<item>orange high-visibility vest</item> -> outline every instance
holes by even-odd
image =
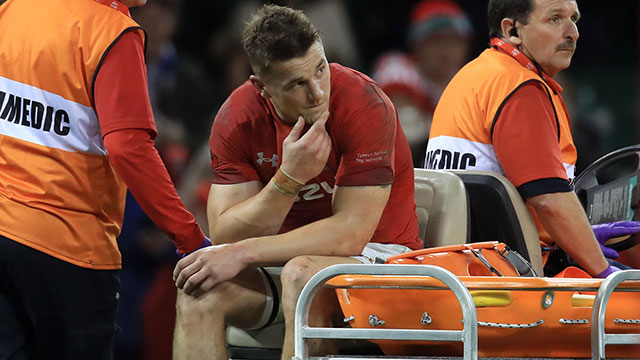
[[[0,234],[18,242],[75,265],[95,269],[116,269],[121,267],[121,259],[116,240],[122,226],[126,187],[111,165],[103,143],[98,119],[93,104],[93,87],[100,65],[112,44],[126,31],[138,31],[144,42],[144,32],[131,18],[120,12],[91,0],[9,0],[0,9]]]
[[[448,85],[443,94],[434,113],[427,150],[427,158],[425,164],[427,168],[480,170],[491,171],[505,175],[495,153],[492,142],[491,131],[501,106],[515,90],[527,82],[536,81],[544,84],[555,111],[559,135],[558,143],[565,169],[569,180],[573,180],[577,153],[572,138],[569,119],[562,97],[557,93],[536,73],[527,69],[510,56],[490,47],[460,70]],[[540,237],[544,242],[549,242],[549,236],[531,208],[529,208],[536,220]]]

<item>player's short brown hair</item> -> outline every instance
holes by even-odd
[[[246,25],[242,33],[242,43],[253,71],[258,75],[266,73],[273,62],[284,61],[297,57],[304,56],[312,45],[321,39],[319,33],[304,14],[300,11],[286,7],[274,5],[265,5],[256,12]]]

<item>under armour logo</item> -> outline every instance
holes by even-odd
[[[257,161],[256,161],[258,165],[262,166],[264,162],[270,162],[273,168],[276,168],[278,165],[278,158],[277,154],[275,154],[270,158],[264,158],[264,153],[262,152],[258,152],[257,154],[258,158]]]

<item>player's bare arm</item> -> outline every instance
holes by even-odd
[[[375,231],[391,191],[391,186],[362,186],[336,187],[333,202],[334,215],[283,234],[251,238],[230,244],[202,249],[181,260],[174,269],[174,277],[177,287],[184,290],[186,294],[198,294],[209,290],[218,283],[232,278],[247,266],[272,265],[280,265],[297,256],[304,255],[313,255],[347,257],[359,254],[370,239]]]
[[[210,190],[207,210],[211,237],[216,244],[229,243],[252,237],[272,235],[277,234],[296,197],[283,194],[273,183],[268,183],[264,187],[258,180],[244,183],[228,185],[221,185],[213,184]],[[325,165],[331,149],[331,141],[324,127],[329,114],[328,111],[304,133],[305,120],[301,117],[283,142],[283,163],[280,167],[298,181],[303,184],[319,174]]]

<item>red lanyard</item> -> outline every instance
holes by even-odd
[[[130,17],[131,17],[128,7],[120,2],[116,0],[94,0],[97,2],[110,7],[121,12],[126,15]]]
[[[503,52],[511,56],[519,62],[523,66],[531,71],[535,72],[557,93],[562,93],[563,89],[558,83],[542,71],[537,68],[534,64],[526,55],[516,48],[508,43],[498,38],[492,38],[490,41],[490,45],[497,48]]]

